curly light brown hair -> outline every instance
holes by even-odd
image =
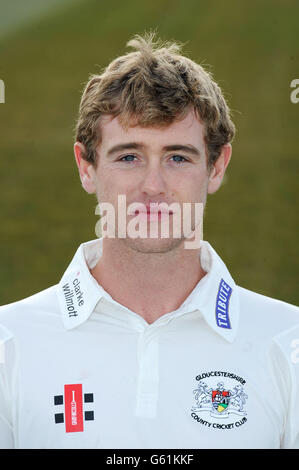
[[[163,43],[155,38],[155,33],[146,33],[142,36],[137,35],[126,44],[135,50],[117,58],[110,63],[100,75],[91,75],[82,95],[75,132],[77,141],[82,143],[85,148],[84,158],[96,167],[97,163],[96,147],[101,143],[101,118],[105,115],[117,116],[124,128],[134,125],[145,127],[159,127],[168,126],[176,120],[183,119],[192,108],[195,112],[197,117],[205,125],[205,140],[207,152],[207,162],[210,169],[219,156],[223,145],[232,141],[235,133],[235,127],[230,116],[230,110],[224,98],[220,88],[213,79],[211,74],[200,65],[185,56],[181,55],[181,45],[176,42],[169,42]]]

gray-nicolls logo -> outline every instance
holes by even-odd
[[[83,306],[84,304],[83,294],[78,277],[80,273],[78,272],[76,277],[74,278],[72,282],[68,282],[64,284],[62,288],[64,295],[69,317],[74,317],[78,316],[78,308]]]

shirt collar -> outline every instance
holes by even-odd
[[[202,240],[200,251],[201,266],[207,273],[199,282],[182,305],[177,311],[193,311],[198,310],[203,316],[208,325],[218,334],[231,343],[234,339],[237,332],[239,313],[239,301],[237,287],[224,263],[208,242]],[[105,299],[111,302],[115,303],[111,296],[99,285],[89,271],[96,265],[102,254],[102,238],[81,244],[67,269],[58,284],[58,298],[64,325],[68,330],[80,325],[88,319],[101,299]]]

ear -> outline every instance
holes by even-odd
[[[74,145],[74,151],[76,163],[78,168],[81,181],[83,187],[87,193],[92,194],[96,193],[95,179],[96,181],[95,169],[91,163],[84,159],[85,152],[85,148],[83,144],[77,141]]]
[[[232,150],[231,144],[226,144],[222,147],[220,155],[214,164],[209,177],[208,188],[208,194],[212,194],[216,192],[220,187],[227,167],[230,161]]]

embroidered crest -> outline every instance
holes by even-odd
[[[219,420],[227,419],[233,415],[244,417],[243,420],[224,426],[229,429],[239,425],[244,424],[247,420],[245,407],[248,396],[245,392],[244,388],[246,381],[240,377],[231,373],[219,371],[213,371],[196,376],[196,379],[199,382],[197,388],[193,390],[195,405],[191,410],[191,416],[202,424],[210,425],[215,428],[225,428],[222,426],[218,426]],[[229,378],[225,381],[221,381],[209,380],[210,377],[219,377],[219,376]],[[213,424],[203,418],[210,417],[215,418]]]

